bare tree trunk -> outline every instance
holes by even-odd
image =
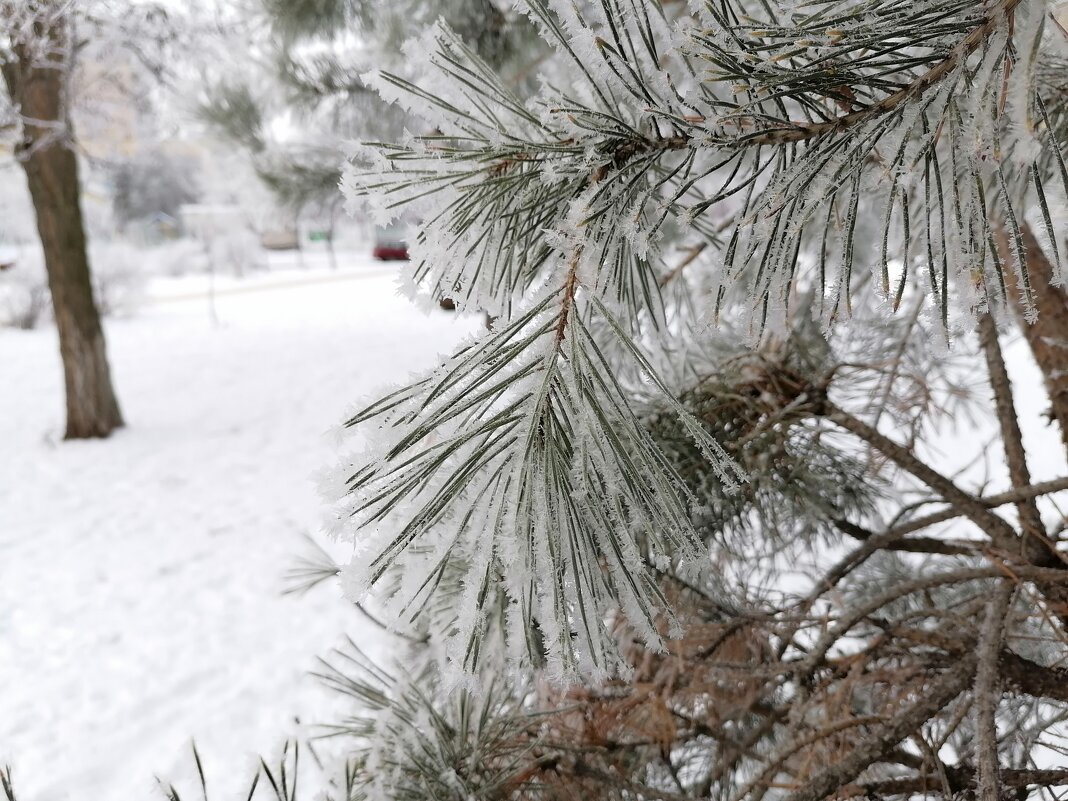
[[[43,248],[59,339],[65,379],[67,420],[65,439],[105,437],[124,424],[111,382],[104,337],[93,296],[79,196],[77,165],[73,152],[64,147],[54,146],[39,152],[23,163],[36,211],[38,228]]]
[[[124,424],[111,381],[104,337],[92,289],[82,213],[77,159],[72,147],[67,90],[70,42],[69,22],[59,15],[46,33],[49,46],[47,56],[17,44],[13,58],[2,65],[3,77],[12,100],[24,118],[24,137],[16,151],[25,172],[35,211],[50,287],[64,371],[67,415],[65,439],[105,437]]]

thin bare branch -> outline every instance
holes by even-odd
[[[975,656],[967,656],[932,682],[930,686],[880,730],[861,740],[848,756],[820,772],[786,797],[786,801],[821,801],[853,781],[864,769],[892,752],[896,745],[917,730],[932,716],[942,709],[966,689],[972,679],[976,664]]]
[[[980,316],[978,322],[979,339],[987,364],[990,384],[994,395],[995,407],[1012,487],[1017,490],[1031,485],[1031,477],[1013,396],[1012,387],[1000,345],[996,323],[988,311]],[[1016,504],[1025,538],[1024,547],[1046,549],[1043,543],[1044,529],[1038,509],[1033,499],[1020,499]]]
[[[977,652],[977,668],[974,692],[977,738],[977,750],[979,797],[980,801],[1000,801],[998,741],[996,726],[996,714],[1000,698],[999,655],[1001,651],[1014,588],[1009,581],[1001,581],[989,603],[980,636]]]
[[[919,793],[929,794],[939,789],[938,777],[918,776],[851,784],[843,788],[834,797],[840,800],[859,797],[877,798],[889,796],[907,796]],[[1030,770],[1008,769],[999,772],[999,781],[1004,787],[1020,788],[1032,786],[1065,786],[1068,782],[1068,768]],[[967,766],[947,767],[947,775],[951,792],[957,793],[975,787],[975,771]]]
[[[992,512],[980,499],[957,486],[952,480],[932,468],[909,450],[890,439],[877,430],[828,401],[825,405],[826,418],[830,420],[876,448],[895,463],[941,495],[950,504],[987,534],[995,545],[1011,552],[1015,551],[1014,545],[1019,540],[1016,532],[1006,521]]]

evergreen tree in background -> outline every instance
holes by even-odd
[[[337,154],[346,142],[371,137],[400,137],[407,117],[368,88],[360,76],[376,66],[404,72],[401,45],[407,38],[441,18],[448,21],[481,56],[516,80],[530,79],[520,57],[538,58],[542,45],[524,19],[495,0],[425,0],[336,2],[263,0],[256,3],[243,23],[256,40],[254,63],[228,64],[206,78],[207,88],[199,105],[199,117],[251,155],[258,175],[282,206],[326,223],[330,239],[342,203],[338,188],[342,173]],[[276,120],[284,120],[288,133],[281,137],[271,132]]]
[[[498,323],[435,371],[358,411],[347,423],[364,449],[337,471],[338,533],[358,542],[358,557],[340,573],[349,593],[415,640],[406,670],[382,671],[351,648],[326,661],[322,676],[361,709],[336,727],[357,741],[343,790],[351,798],[821,799],[977,795],[986,801],[1064,787],[1068,562],[1053,494],[1068,489],[1068,478],[1034,483],[996,325],[1013,310],[1048,386],[1051,417],[1066,435],[1065,298],[1059,281],[1065,243],[1068,39],[1042,0],[843,0],[805,3],[722,0],[675,2],[526,0],[519,6],[552,49],[536,93],[510,82],[445,22],[406,48],[406,69],[367,77],[381,95],[411,113],[404,137],[359,148],[344,179],[349,197],[367,199],[382,223],[403,212],[424,220],[412,251],[411,292],[494,313]],[[1008,475],[991,488],[968,481],[923,444],[937,425],[987,410]]]

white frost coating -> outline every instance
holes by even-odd
[[[498,338],[511,340],[533,327],[547,325],[546,334],[522,350],[522,358],[490,375],[511,385],[457,418],[451,412],[466,394],[466,386],[482,386],[489,376],[470,355],[443,368],[415,395],[391,415],[398,423],[410,418],[391,438],[396,456],[365,460],[372,474],[342,504],[342,513],[360,528],[360,556],[344,571],[343,583],[352,597],[360,597],[381,582],[382,554],[388,554],[389,593],[375,596],[385,613],[398,616],[426,604],[435,605],[434,577],[439,567],[456,572],[458,592],[447,605],[445,651],[453,682],[466,664],[471,643],[492,639],[482,579],[502,575],[508,626],[503,639],[513,656],[535,620],[542,635],[549,675],[564,682],[579,674],[607,677],[622,666],[604,621],[612,608],[621,608],[632,625],[656,648],[660,635],[653,623],[658,603],[643,589],[636,593],[626,577],[641,577],[648,569],[636,542],[644,539],[659,557],[697,552],[689,514],[634,421],[625,416],[626,399],[607,391],[616,378],[584,374],[595,367],[590,362],[578,372],[577,328],[564,340],[570,354],[564,359],[555,332],[553,296],[546,313],[471,346],[492,353]],[[572,461],[558,465],[548,442],[549,408],[557,417],[570,420]],[[428,453],[453,452],[441,468],[411,484],[408,476],[423,465],[424,435],[411,427],[436,418]],[[642,466],[642,484],[623,480],[621,443],[629,443],[626,458]],[[520,404],[514,425],[478,429],[514,403]],[[465,475],[463,488],[441,508],[436,504],[455,482],[458,469]],[[574,491],[558,494],[559,482],[574,484]],[[416,527],[398,541],[400,524]],[[648,578],[638,578],[637,587],[649,587]],[[594,398],[586,394],[590,386],[600,387]],[[527,372],[526,364],[540,365],[540,371]],[[381,493],[401,495],[382,501]]]
[[[1014,30],[1013,41],[1018,58],[1009,73],[1005,85],[1005,110],[1007,129],[1002,145],[1006,153],[1015,163],[1027,166],[1041,154],[1043,147],[1035,132],[1036,120],[1033,114],[1036,60],[1040,53],[1043,24],[1049,10],[1045,2],[1021,3],[1014,14],[1013,22]]]
[[[396,214],[395,205],[419,210],[424,222],[411,248],[410,292],[428,299],[447,294],[462,308],[487,309],[499,318],[496,329],[362,424],[386,429],[339,509],[339,518],[364,526],[364,559],[348,582],[384,595],[388,612],[411,616],[422,610],[445,637],[446,670],[458,687],[480,649],[496,649],[516,661],[547,659],[549,672],[562,681],[585,669],[604,676],[621,666],[605,621],[618,614],[654,648],[664,633],[647,567],[675,555],[698,564],[688,498],[630,413],[631,392],[671,395],[631,340],[639,320],[671,320],[656,283],[672,273],[663,244],[732,216],[741,225],[725,231],[734,255],[713,247],[699,260],[693,285],[728,289],[754,312],[750,336],[784,330],[788,299],[820,271],[816,313],[826,328],[848,312],[850,270],[872,266],[880,283],[885,222],[888,259],[908,244],[908,265],[892,265],[882,302],[891,302],[901,270],[940,275],[982,270],[988,211],[978,199],[977,177],[989,206],[1002,201],[995,187],[998,141],[1021,157],[1035,152],[1025,101],[1009,105],[1002,119],[990,88],[1001,85],[1008,34],[1004,28],[918,101],[791,144],[789,149],[738,144],[759,125],[791,125],[799,107],[786,89],[784,107],[769,99],[796,46],[778,34],[752,33],[771,44],[755,50],[741,45],[700,3],[676,27],[651,14],[655,55],[644,45],[645,17],[631,8],[533,0],[519,5],[558,48],[567,80],[558,92],[547,79],[533,102],[521,101],[441,25],[405,50],[424,75],[416,88],[379,73],[367,78],[388,99],[404,104],[434,127],[434,136],[405,136],[398,145],[371,152],[356,148],[344,182],[349,199],[370,199],[380,220]],[[839,48],[886,32],[887,16],[870,13],[848,19],[837,33],[812,33],[798,58],[825,64]],[[800,98],[834,116],[922,75],[923,65],[880,73],[893,78],[858,90],[855,104],[807,90]],[[727,487],[745,480],[699,422],[668,399]],[[741,63],[743,75],[728,78],[700,72],[708,46]],[[803,3],[787,3],[768,11],[770,25],[816,13]],[[922,46],[950,52],[960,38],[948,32]],[[1016,44],[1035,34],[1037,22],[1021,20]],[[1030,69],[1022,59],[1014,82],[1026,89]],[[959,291],[966,305],[982,305],[982,292]],[[910,211],[910,242],[905,244],[903,202]]]

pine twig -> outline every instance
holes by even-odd
[[[13,787],[12,774],[12,770],[10,766],[5,766],[0,769],[0,789],[3,789],[5,801],[17,801]]]
[[[969,654],[940,676],[910,705],[897,714],[892,721],[879,731],[862,740],[845,758],[823,770],[786,797],[786,801],[822,801],[854,780],[861,772],[893,750],[896,745],[918,729],[936,713],[956,698],[971,682],[976,666],[976,657]]]
[[[958,509],[959,513],[969,519],[988,535],[996,546],[1010,552],[1014,551],[1013,545],[1018,541],[1017,534],[1006,521],[992,512],[980,499],[957,486],[951,479],[943,475],[915,456],[911,451],[890,439],[872,427],[827,400],[824,406],[825,416],[831,421],[869,443],[903,469],[940,494],[945,501]]]
[[[932,788],[932,779],[926,776],[899,778],[852,784],[842,788],[835,796],[836,801],[859,797],[880,798],[891,796],[908,796],[919,793],[928,793]],[[1008,769],[999,772],[999,780],[1002,786],[1016,789],[1032,786],[1048,787],[1068,785],[1068,768],[1030,770]],[[975,786],[975,771],[967,766],[948,767],[946,772],[951,793],[957,793]]]
[[[946,58],[903,88],[869,106],[837,118],[817,123],[801,121],[792,121],[789,127],[761,131],[742,137],[734,145],[739,147],[767,145],[777,146],[812,139],[823,135],[842,132],[894,111],[905,104],[916,100],[954,71],[993,34],[1002,19],[1013,14],[1021,0],[998,0],[984,16],[983,21],[964,38],[950,53]],[[677,145],[669,144],[669,148],[677,150]]]
[[[1000,430],[1012,487],[1017,490],[1031,485],[1031,478],[1017,413],[1014,404],[1011,382],[1007,371],[999,341],[996,324],[991,314],[987,312],[979,316],[978,327],[980,343],[987,363],[990,385],[994,395],[995,408]],[[1023,531],[1030,541],[1025,540],[1024,546],[1037,545],[1044,548],[1041,543],[1045,532],[1038,509],[1033,498],[1015,502]]]
[[[1000,801],[998,743],[996,725],[996,714],[1000,698],[999,658],[1006,629],[1006,622],[1015,588],[1010,582],[1002,580],[998,585],[994,595],[990,600],[981,630],[977,652],[977,666],[974,690],[977,738],[978,788],[978,801]]]

